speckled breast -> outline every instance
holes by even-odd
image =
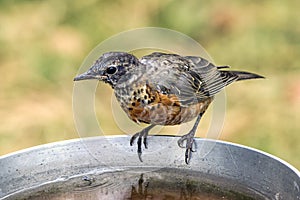
[[[115,88],[115,94],[122,108],[126,113],[130,119],[138,123],[142,122],[145,123],[157,125],[177,125],[186,122],[190,121],[199,115],[200,113],[205,111],[211,102],[213,98],[208,98],[202,101],[189,105],[181,105],[180,101],[176,95],[172,94],[163,94],[159,92],[152,87],[146,82],[142,83],[133,83],[130,87],[124,84],[123,87]]]

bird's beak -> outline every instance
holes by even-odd
[[[103,80],[104,77],[99,75],[100,74],[96,74],[93,70],[88,70],[88,71],[75,77],[74,80],[75,81],[86,80],[90,79],[94,79]]]

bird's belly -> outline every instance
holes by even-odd
[[[152,104],[146,106],[141,108],[141,107],[133,108],[125,110],[130,119],[138,123],[141,122],[157,125],[177,125],[186,122],[190,121],[206,110],[210,103],[211,103],[212,99],[207,99],[207,100],[190,105],[186,107],[178,105],[166,105],[162,103]]]
[[[126,113],[130,119],[138,123],[142,122],[155,125],[177,125],[186,122],[190,121],[206,110],[211,102],[213,98],[207,98],[193,104],[187,105],[181,105],[179,97],[174,94],[163,94],[154,89],[145,83],[143,82],[141,83],[136,83],[130,88],[125,85],[121,87],[115,89],[115,94],[122,108]]]

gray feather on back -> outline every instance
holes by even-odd
[[[222,90],[225,86],[234,81],[237,77],[224,77],[217,67],[203,58],[191,56],[182,57],[178,55],[174,54],[154,53],[141,58],[140,61],[144,66],[146,73],[150,75],[147,77],[161,93],[175,94],[181,102],[183,106],[199,102],[213,96]]]

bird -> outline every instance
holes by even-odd
[[[137,154],[142,163],[142,142],[146,150],[148,147],[148,135],[150,130],[157,125],[169,126],[178,125],[192,120],[196,118],[194,125],[188,133],[181,136],[177,143],[179,147],[185,148],[185,163],[188,164],[194,151],[193,146],[195,134],[199,123],[206,110],[214,99],[215,95],[228,85],[236,81],[264,78],[263,76],[253,73],[242,71],[228,70],[229,66],[217,66],[202,57],[196,56],[184,56],[172,53],[154,52],[139,58],[132,54],[127,52],[112,51],[102,54],[86,72],[75,77],[74,81],[94,79],[104,82],[110,85],[121,107],[130,119],[139,124],[143,122],[150,125],[133,135],[130,140],[131,147],[137,138]]]

